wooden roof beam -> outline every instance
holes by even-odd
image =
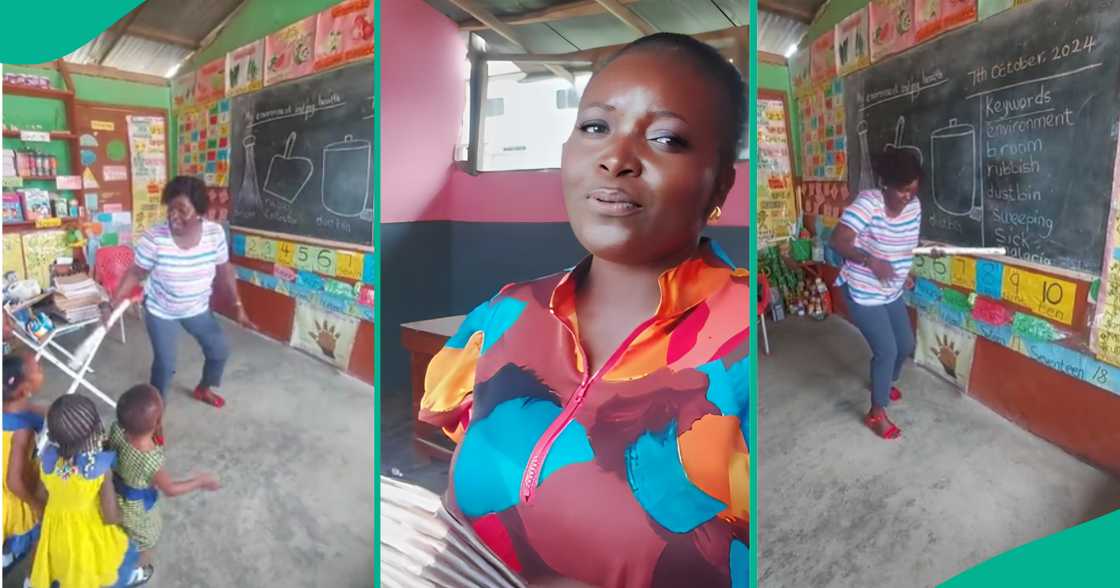
[[[537,10],[530,11],[506,18],[505,23],[512,25],[524,25],[558,21],[578,17],[603,14],[605,7],[596,0],[578,0],[573,2],[568,2]],[[460,31],[477,32],[490,28],[476,18],[459,22]],[[616,0],[616,4],[623,6],[634,4],[640,0]]]
[[[815,16],[814,12],[786,5],[782,0],[758,0],[758,10],[765,11],[781,16],[793,19],[807,25],[811,24]]]
[[[658,29],[631,9],[617,0],[596,0],[601,6],[639,34],[642,36],[650,35],[658,32]]]
[[[455,5],[481,22],[523,51],[528,51],[524,42],[512,27],[503,21],[475,0],[449,0]],[[545,64],[546,68],[562,79],[574,84],[574,76],[563,67],[553,64]]]
[[[155,28],[139,25],[131,25],[125,30],[126,34],[142,38],[195,50],[199,49],[200,45],[199,41],[176,35]]]

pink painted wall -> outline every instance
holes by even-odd
[[[556,170],[540,171],[484,173],[474,177],[457,169],[452,172],[446,212],[449,220],[468,222],[568,222],[563,203],[559,174]],[[736,182],[729,197],[720,226],[749,226],[749,167],[745,162],[736,165]]]
[[[453,165],[453,151],[457,141],[464,105],[463,68],[467,50],[453,22],[421,0],[383,0],[381,4],[381,216],[384,223],[427,221],[500,222],[566,222],[558,171],[496,172],[470,176]],[[722,226],[749,226],[749,165],[737,164],[737,179],[724,211]]]
[[[383,222],[407,222],[421,220],[447,220],[447,189],[464,106],[464,66],[467,50],[454,23],[422,0],[381,0],[381,7],[381,187],[381,213]]]

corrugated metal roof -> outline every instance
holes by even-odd
[[[800,43],[808,30],[808,26],[796,20],[768,12],[759,11],[758,40],[758,47],[760,51],[781,55],[785,55],[791,45]]]
[[[146,0],[143,9],[133,21],[133,25],[154,29],[197,41],[202,39],[209,33],[239,4],[241,0]]]

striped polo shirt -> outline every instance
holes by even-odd
[[[856,246],[874,257],[889,262],[894,269],[894,277],[886,282],[880,281],[868,267],[847,259],[840,272],[837,285],[847,284],[852,299],[859,304],[869,306],[888,304],[901,296],[913,259],[913,250],[918,244],[921,225],[921,205],[917,198],[911,199],[902,212],[893,218],[888,216],[882,192],[878,190],[868,190],[860,193],[842,215],[840,222],[850,227],[856,234]]]
[[[195,316],[208,311],[217,265],[229,262],[229,255],[225,233],[221,225],[203,219],[202,235],[198,244],[189,249],[182,249],[174,242],[168,222],[155,225],[142,235],[135,247],[135,264],[150,273],[145,286],[146,309],[157,317],[173,320]]]

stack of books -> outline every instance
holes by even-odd
[[[100,318],[99,304],[107,299],[100,287],[86,273],[77,273],[72,275],[55,278],[55,290],[53,302],[59,316],[69,322],[77,322]]]

